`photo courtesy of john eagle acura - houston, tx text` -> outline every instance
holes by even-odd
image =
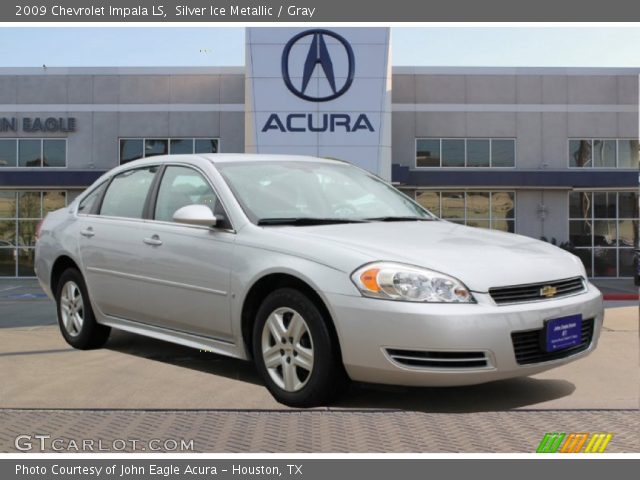
[[[42,288],[56,300],[60,330],[68,344],[80,349],[100,348],[114,328],[253,361],[268,389],[279,402],[292,406],[306,407],[330,403],[350,380],[388,384],[436,386],[467,385],[538,373],[585,356],[595,348],[603,320],[602,294],[590,283],[580,258],[548,243],[511,233],[480,229],[442,220],[377,176],[348,162],[307,156],[252,154],[163,155],[132,161],[107,172],[66,207],[48,214],[38,227],[34,266]]]

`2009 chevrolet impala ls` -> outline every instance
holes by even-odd
[[[309,406],[329,403],[349,379],[386,384],[436,386],[466,385],[534,374],[583,357],[595,348],[603,320],[602,294],[588,282],[580,259],[552,245],[523,236],[468,227],[440,220],[381,179],[345,162],[307,157],[220,154],[160,156],[128,163],[105,174],[66,208],[49,214],[41,224],[36,249],[36,272],[43,289],[56,300],[61,333],[69,344],[80,349],[101,347],[115,328],[243,359],[252,358],[266,385],[277,400],[291,406]]]

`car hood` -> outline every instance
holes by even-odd
[[[550,244],[524,236],[478,228],[467,227],[444,221],[422,221],[418,222],[380,222],[302,227],[275,227],[279,237],[288,236],[287,247],[304,248],[304,256],[315,255],[321,262],[350,272],[361,266],[365,257],[369,261],[394,261],[428,268],[456,277],[475,292],[484,292],[493,287],[542,282],[585,275],[579,258]],[[337,247],[360,255],[350,255],[344,251],[334,256]],[[339,265],[332,264],[332,256]]]

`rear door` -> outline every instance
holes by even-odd
[[[143,240],[147,237],[144,218],[148,209],[151,189],[155,178],[160,169],[158,166],[148,166],[125,171],[113,177],[100,197],[91,202],[81,202],[78,213],[80,233],[80,253],[90,295],[95,306],[105,315],[132,320],[139,320],[145,317],[144,313],[149,300],[144,277],[145,264],[149,261],[144,255],[149,252]]]

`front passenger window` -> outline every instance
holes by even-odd
[[[100,211],[100,215],[107,216],[133,218],[139,219],[143,218],[145,204],[149,189],[158,168],[157,166],[153,166],[138,169],[128,170],[115,176],[111,182],[105,194]]]
[[[188,205],[199,204],[208,206],[217,218],[221,227],[225,228],[226,217],[223,209],[210,185],[201,174],[191,168],[179,166],[168,166],[161,180],[156,202],[155,213],[155,219],[161,221],[172,222],[174,213],[179,209]]]

